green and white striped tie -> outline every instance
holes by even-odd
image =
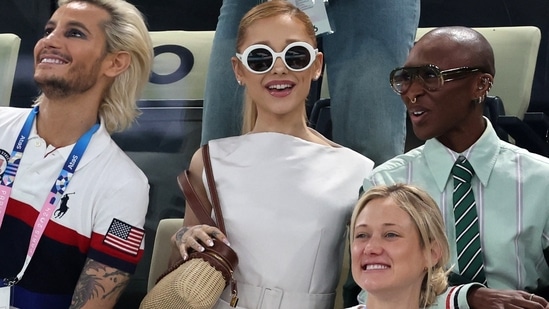
[[[453,202],[454,206],[455,226],[457,247],[458,261],[460,272],[462,276],[472,281],[486,284],[480,240],[478,218],[476,208],[475,198],[471,186],[471,180],[474,174],[474,170],[465,157],[460,156],[456,161],[452,169],[452,174],[454,181]]]

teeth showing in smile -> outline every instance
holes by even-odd
[[[269,90],[270,89],[282,90],[287,88],[291,88],[291,85],[287,84],[281,84],[277,85],[273,85],[269,86]]]
[[[60,60],[56,59],[49,58],[45,58],[41,60],[41,63],[59,64],[64,64],[64,62]]]
[[[412,113],[414,116],[419,116],[425,113],[424,111],[416,111]]]
[[[366,270],[372,270],[387,269],[388,267],[389,266],[378,264],[369,264],[371,265],[366,265]]]

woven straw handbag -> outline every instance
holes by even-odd
[[[204,246],[205,250],[201,252],[192,251],[189,255],[189,259],[185,261],[182,259],[173,265],[162,275],[158,279],[157,283],[147,294],[141,303],[140,309],[211,309],[217,302],[224,289],[230,284],[232,297],[230,305],[235,308],[238,301],[236,283],[233,277],[233,272],[238,263],[238,258],[235,252],[223,242],[214,239],[214,245],[210,247]],[[217,224],[207,212],[189,180],[187,170],[180,174],[177,180],[185,196],[187,202],[201,223],[216,226],[227,236],[225,229],[210,162],[208,144],[202,147],[205,172],[213,203],[212,208],[215,214]]]

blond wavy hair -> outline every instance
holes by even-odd
[[[410,216],[418,231],[421,249],[429,251],[435,246],[439,246],[441,251],[441,256],[437,263],[431,268],[428,268],[422,282],[419,304],[426,308],[432,305],[435,301],[437,296],[443,293],[448,288],[448,279],[447,281],[448,270],[445,268],[449,261],[449,245],[441,212],[435,201],[424,191],[414,186],[403,184],[397,184],[388,186],[379,186],[373,187],[363,194],[357,203],[352,214],[350,229],[350,241],[353,242],[354,229],[358,215],[359,215],[369,202],[375,199],[382,199],[389,198]],[[431,256],[427,255],[429,265],[432,264]]]
[[[153,57],[153,48],[144,16],[135,6],[123,0],[58,0],[58,7],[62,6],[72,2],[84,2],[89,3],[105,10],[109,13],[110,19],[103,26],[106,36],[106,53],[122,51],[128,52],[131,58],[128,69],[116,77],[111,87],[107,89],[99,108],[99,115],[103,120],[107,131],[111,133],[125,130],[132,124],[140,113],[137,103],[143,89],[149,78],[152,66]],[[40,94],[34,103],[38,104],[44,99],[44,94]]]
[[[245,40],[248,28],[257,21],[281,15],[289,15],[304,24],[307,34],[313,43],[313,47],[316,48],[316,36],[313,24],[307,14],[306,14],[288,1],[284,0],[272,0],[260,4],[254,7],[246,13],[240,22],[237,35],[236,46],[237,50],[241,52],[243,48],[243,41]],[[257,118],[257,109],[256,105],[248,95],[245,95],[244,103],[243,116],[242,133],[245,134],[251,131],[255,125]],[[303,108],[304,117],[306,117],[305,112],[305,104]]]

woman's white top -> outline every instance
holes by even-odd
[[[240,261],[234,275],[238,284],[239,303],[237,308],[328,309],[334,307],[335,291],[340,275],[347,226],[363,181],[373,168],[373,162],[359,153],[340,146],[332,147],[314,143],[288,135],[270,132],[249,134],[209,141],[211,162],[229,240]],[[228,287],[215,308],[230,308],[227,303],[230,298],[230,292]]]

